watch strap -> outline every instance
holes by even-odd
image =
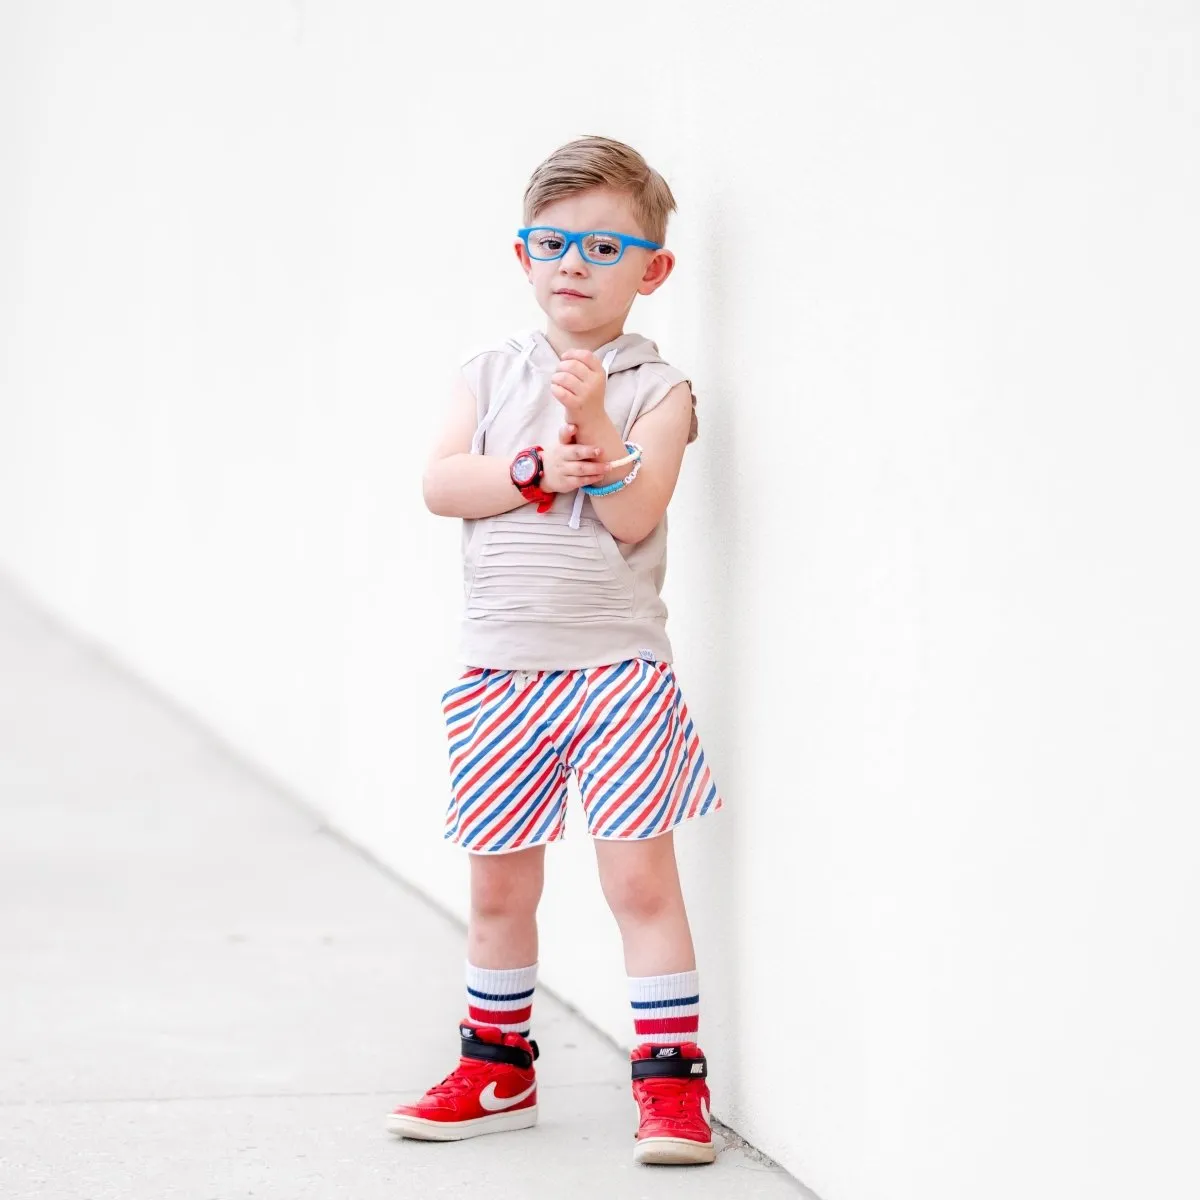
[[[555,493],[548,492],[536,485],[528,485],[519,489],[523,498],[530,502],[537,504],[537,512],[542,513],[547,512],[553,504],[555,497]]]

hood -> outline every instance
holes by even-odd
[[[655,343],[642,335],[634,333],[625,333],[595,350],[602,363],[608,360],[608,374],[635,368],[647,363],[660,363],[664,362]],[[551,373],[558,368],[559,357],[542,332],[535,331],[530,335],[533,340],[530,362],[540,371]],[[529,349],[529,342],[523,342],[524,347]]]

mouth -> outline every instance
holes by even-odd
[[[588,299],[589,297],[572,289],[556,289],[553,294],[569,298]]]

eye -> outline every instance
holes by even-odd
[[[620,252],[620,244],[609,239],[593,239],[589,246],[589,253],[600,258],[617,256]]]
[[[558,236],[551,234],[541,234],[534,239],[535,245],[539,251],[547,253],[556,253],[563,248],[563,240]]]

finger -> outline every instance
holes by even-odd
[[[565,387],[572,388],[576,387],[585,380],[578,374],[564,371],[558,371],[551,378],[551,382]]]
[[[568,375],[576,379],[586,381],[589,375],[589,366],[580,360],[561,360],[558,366],[559,373]]]
[[[570,402],[576,400],[575,394],[556,384],[551,384],[550,389],[554,397],[561,403],[565,404]]]
[[[561,358],[577,361],[588,367],[595,368],[599,366],[599,359],[593,352],[585,349],[577,348],[573,348],[565,351]]]
[[[559,439],[562,444],[566,445],[572,443],[576,435],[577,429],[575,425],[569,423],[562,426],[559,433]]]
[[[590,460],[594,461],[599,460],[603,452],[601,448],[590,446],[577,446],[572,448],[571,457],[577,460]]]

